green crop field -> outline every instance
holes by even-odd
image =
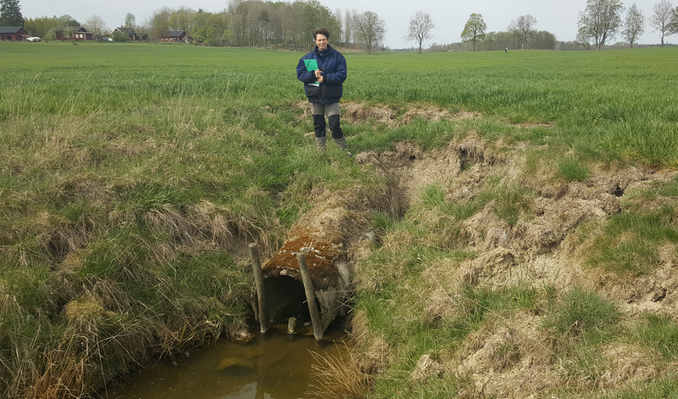
[[[245,250],[247,242],[257,241],[267,256],[277,250],[293,222],[310,207],[308,196],[315,185],[336,190],[357,186],[377,192],[385,186],[383,177],[375,176],[331,146],[325,155],[315,153],[311,118],[304,115],[302,84],[296,80],[295,67],[301,54],[248,49],[129,43],[1,43],[0,48],[0,295],[0,397],[68,397],[76,392],[91,392],[117,376],[157,356],[167,356],[197,344],[237,334],[248,323],[251,280]],[[390,150],[395,141],[412,140],[428,149],[444,147],[451,140],[472,133],[498,147],[522,143],[533,149],[526,168],[548,161],[570,181],[585,181],[591,170],[615,164],[666,170],[678,167],[678,48],[667,48],[574,52],[532,51],[464,53],[415,53],[346,54],[349,72],[343,102],[390,107],[399,116],[412,107],[432,106],[451,113],[476,112],[481,118],[455,120],[419,118],[408,124],[383,125],[372,118],[343,126],[351,153]],[[676,204],[647,215],[634,208],[629,220],[616,219],[602,231],[590,263],[617,271],[616,255],[606,252],[617,236],[640,230],[634,220],[664,229],[642,245],[645,251],[676,241]],[[487,204],[512,195],[507,219],[512,226],[527,207],[518,188],[444,208],[444,194],[429,191],[430,207],[449,214],[473,214]],[[485,301],[487,308],[534,309],[534,302],[547,301],[547,293],[519,290],[463,293],[464,298]],[[406,392],[416,398],[426,389],[390,379],[377,382],[376,398]],[[387,316],[374,313],[383,298],[359,292],[357,307],[368,311],[378,329],[389,332]],[[459,321],[439,339],[454,341],[478,328],[484,316],[475,313],[476,320]],[[654,318],[637,327],[673,329],[675,321]],[[459,379],[425,397],[449,397],[451,388],[467,386]],[[406,222],[382,220],[386,231],[417,229]],[[575,290],[609,315],[610,326],[618,322],[616,312]],[[676,389],[675,383],[662,377],[651,387]],[[553,305],[553,326],[561,322],[557,314],[569,309]],[[404,352],[438,339],[422,332],[422,341]],[[397,367],[412,367],[414,357],[399,362]]]

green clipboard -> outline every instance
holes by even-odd
[[[304,61],[307,71],[314,71],[318,69],[318,67],[317,60],[313,59],[304,59]],[[315,81],[314,83],[309,83],[309,85],[319,86],[319,82]]]

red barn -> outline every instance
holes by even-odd
[[[24,28],[17,26],[12,27],[0,27],[0,41],[22,41],[31,36]]]
[[[186,40],[186,32],[182,30],[170,30],[167,36],[163,36],[159,38],[159,41],[164,42],[185,42]]]

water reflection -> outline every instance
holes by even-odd
[[[189,357],[176,358],[176,365],[169,361],[147,366],[138,372],[130,375],[126,386],[109,388],[101,395],[105,398],[144,399],[287,399],[312,398],[309,393],[313,380],[310,367],[314,362],[310,350],[318,353],[336,355],[344,349],[341,343],[336,344],[331,340],[341,340],[341,335],[330,336],[329,340],[318,343],[312,337],[271,333],[257,337],[252,342],[245,344],[223,341],[207,348],[202,348],[192,351]]]

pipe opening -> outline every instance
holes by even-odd
[[[273,324],[287,323],[290,317],[295,317],[301,323],[305,323],[311,321],[310,313],[308,309],[303,283],[291,277],[281,275],[277,277],[264,278],[264,287],[267,298],[267,307],[270,320]]]

